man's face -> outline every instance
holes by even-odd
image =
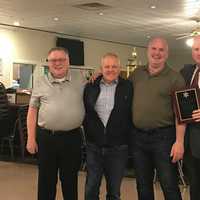
[[[104,82],[110,83],[118,78],[118,77],[120,73],[120,64],[118,59],[114,57],[110,56],[105,57],[102,61],[102,65],[101,67],[103,78],[106,81]]]
[[[200,37],[196,37],[194,40],[194,42],[192,48],[192,56],[195,62],[200,65]]]
[[[56,78],[62,78],[66,76],[69,66],[69,58],[64,51],[58,50],[56,50],[52,52],[48,55],[48,62],[49,70],[55,79]]]
[[[168,56],[168,48],[166,43],[160,39],[156,39],[149,44],[147,53],[148,57],[148,61],[151,66],[154,67],[158,68],[164,65],[166,60],[167,60]]]

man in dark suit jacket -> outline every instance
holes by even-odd
[[[188,124],[186,131],[185,144],[186,144],[185,155],[185,159],[184,157],[186,167],[188,168],[190,185],[190,196],[191,200],[199,200],[200,198],[200,192],[199,188],[200,182],[200,109],[193,111],[193,115],[192,116],[194,120],[194,123],[192,123]],[[192,48],[192,56],[196,64],[185,65],[181,72],[186,82],[187,86],[193,87],[197,87],[200,93],[199,87],[200,88],[199,72],[200,66],[200,36],[198,36],[194,38],[194,42]],[[197,75],[197,80],[196,78]]]

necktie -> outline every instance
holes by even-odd
[[[193,80],[191,84],[192,87],[196,87],[199,88],[198,81],[199,83],[199,77],[200,67],[198,67],[198,69],[195,74]]]

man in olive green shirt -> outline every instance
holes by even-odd
[[[179,190],[176,172],[176,162],[182,158],[184,150],[183,143],[184,138],[185,126],[178,124],[174,118],[173,107],[171,99],[171,93],[176,89],[183,87],[185,84],[181,75],[173,70],[168,66],[165,63],[168,57],[168,46],[166,41],[161,38],[155,38],[149,42],[147,54],[148,56],[148,65],[145,67],[139,67],[134,71],[132,79],[134,88],[133,109],[133,121],[135,128],[133,140],[133,154],[137,185],[138,195],[139,200],[154,200],[153,185],[154,169],[156,169],[164,194],[166,200],[181,200],[181,195]]]

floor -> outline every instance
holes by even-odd
[[[24,164],[0,161],[0,189],[1,199],[6,200],[36,200],[37,182],[37,166],[29,164]],[[121,196],[122,200],[136,200],[137,198],[135,182],[135,179],[131,178],[124,178],[122,185]],[[83,200],[84,193],[85,173],[80,171],[79,180],[79,200]],[[160,189],[159,183],[155,183],[155,190],[156,200],[163,200],[162,193]],[[182,195],[184,200],[189,200],[188,187],[186,188],[181,187]],[[101,195],[100,199],[103,200],[105,199],[105,183],[103,179],[101,190]],[[61,190],[60,189],[60,185],[58,185],[57,200],[62,200]]]

